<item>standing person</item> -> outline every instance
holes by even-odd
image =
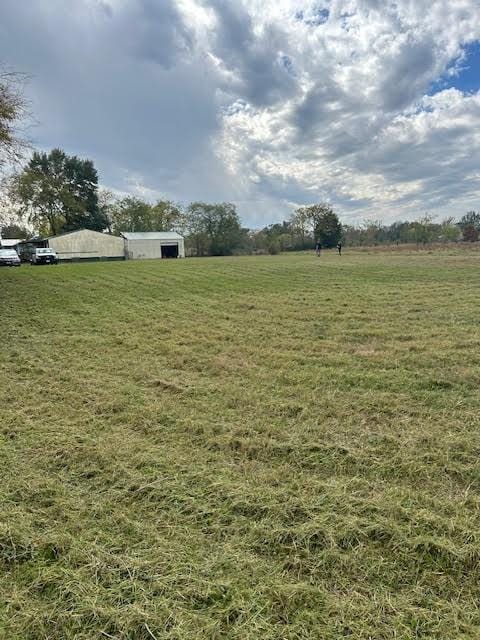
[[[321,244],[318,242],[317,241],[315,248],[315,250],[317,257],[320,257],[321,253]]]
[[[338,242],[337,247],[338,253],[341,257],[342,247],[342,243],[340,242]]]

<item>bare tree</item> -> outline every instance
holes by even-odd
[[[104,216],[106,221],[108,233],[113,233],[113,215],[115,208],[115,206],[118,202],[119,198],[115,195],[113,191],[105,187],[100,186],[98,190],[98,203],[99,209]]]
[[[28,145],[24,130],[21,126],[29,117],[28,104],[24,92],[24,87],[27,77],[23,74],[6,70],[3,66],[0,65],[0,170],[7,165],[12,165],[22,158]]]

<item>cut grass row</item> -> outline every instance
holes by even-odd
[[[114,637],[119,639],[256,638],[477,638],[480,633],[479,595],[480,523],[479,421],[480,339],[478,321],[480,257],[475,252],[364,254],[291,256],[69,265],[0,272],[1,322],[1,419],[0,630],[14,640]]]

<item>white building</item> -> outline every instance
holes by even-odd
[[[184,238],[176,232],[124,232],[121,234],[125,241],[125,254],[128,259],[182,258],[185,257]]]
[[[0,237],[0,248],[5,249],[15,249],[16,251],[18,244],[23,241],[20,239],[6,239],[1,237],[1,234]]]
[[[79,230],[47,238],[48,246],[56,251],[59,260],[123,260],[125,256],[124,240],[120,237],[115,236],[86,229]]]

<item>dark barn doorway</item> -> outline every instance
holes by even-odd
[[[179,252],[178,244],[174,244],[170,245],[161,245],[161,255],[162,259],[165,258],[178,258]]]

